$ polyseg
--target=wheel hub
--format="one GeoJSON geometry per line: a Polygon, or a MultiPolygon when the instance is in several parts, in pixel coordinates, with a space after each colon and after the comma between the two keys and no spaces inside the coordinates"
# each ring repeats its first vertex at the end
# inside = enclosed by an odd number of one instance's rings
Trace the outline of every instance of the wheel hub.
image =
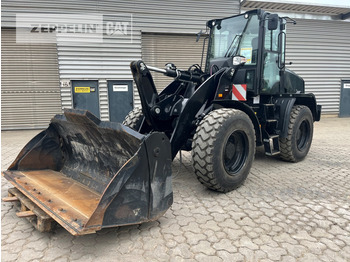
{"type": "Polygon", "coordinates": [[[239,171],[244,165],[248,152],[248,139],[245,133],[241,131],[237,130],[232,133],[229,137],[225,146],[224,151],[224,158],[223,158],[225,170],[231,175],[234,175],[239,172],[239,171]]]}

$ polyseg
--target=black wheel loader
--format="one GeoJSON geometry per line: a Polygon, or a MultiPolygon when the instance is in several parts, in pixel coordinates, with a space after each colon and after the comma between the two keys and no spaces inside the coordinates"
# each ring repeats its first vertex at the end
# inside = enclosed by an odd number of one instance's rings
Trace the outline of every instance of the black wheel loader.
{"type": "Polygon", "coordinates": [[[4,200],[17,203],[21,210],[18,215],[29,219],[39,229],[43,231],[52,228],[48,221],[53,219],[74,235],[93,233],[103,228],[140,223],[156,219],[167,211],[173,202],[171,172],[171,162],[180,150],[192,151],[193,165],[198,180],[210,189],[222,192],[228,192],[242,185],[250,171],[257,146],[263,146],[268,156],[278,155],[284,161],[297,162],[303,160],[310,149],[313,133],[313,121],[320,121],[321,109],[313,94],[305,94],[305,87],[303,79],[285,67],[286,24],[294,20],[259,10],[253,10],[240,15],[207,21],[209,33],[207,56],[204,69],[196,64],[183,71],[169,63],[162,69],[147,65],[142,61],[133,61],[130,67],[141,98],[142,108],[136,108],[127,115],[123,124],[102,121],[87,111],[70,109],[53,118],[48,128],[32,139],[22,150],[11,166],[2,175],[15,186],[4,200]],[[161,73],[175,79],[158,94],[150,71],[161,73]]]}

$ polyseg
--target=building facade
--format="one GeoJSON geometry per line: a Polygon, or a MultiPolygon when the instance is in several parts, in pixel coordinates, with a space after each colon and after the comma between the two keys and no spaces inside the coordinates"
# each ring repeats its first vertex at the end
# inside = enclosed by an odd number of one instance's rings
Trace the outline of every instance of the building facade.
{"type": "MultiPolygon", "coordinates": [[[[4,0],[2,4],[2,110],[2,130],[16,129],[43,128],[47,126],[53,115],[61,112],[63,108],[86,107],[103,120],[120,121],[124,114],[133,107],[140,104],[129,67],[130,61],[142,59],[148,64],[162,68],[168,62],[174,63],[179,68],[186,68],[191,65],[201,63],[203,39],[196,43],[196,34],[201,30],[206,31],[205,22],[213,18],[232,16],[249,9],[262,8],[279,13],[293,14],[298,23],[287,27],[287,61],[294,62],[290,67],[306,80],[306,91],[315,93],[319,103],[323,105],[323,113],[338,114],[341,97],[341,88],[344,81],[350,80],[350,51],[348,41],[350,27],[349,20],[346,14],[350,11],[350,7],[341,8],[329,7],[316,14],[314,10],[296,11],[295,6],[284,6],[278,3],[267,5],[267,1],[241,1],[236,0],[202,1],[193,0],[185,1],[103,1],[99,0],[89,1],[62,1],[54,2],[46,0],[20,1],[4,0]],[[103,28],[103,42],[96,43],[82,37],[79,41],[74,41],[66,34],[56,34],[54,43],[16,43],[16,14],[38,13],[50,16],[64,14],[76,16],[93,14],[102,15],[104,22],[127,21],[127,35],[108,35],[107,28],[103,28]],[[84,93],[84,87],[88,87],[88,93],[84,93]],[[80,99],[89,95],[88,99],[80,99]]],[[[161,91],[171,79],[158,75],[154,75],[157,88],[161,91]]]]}

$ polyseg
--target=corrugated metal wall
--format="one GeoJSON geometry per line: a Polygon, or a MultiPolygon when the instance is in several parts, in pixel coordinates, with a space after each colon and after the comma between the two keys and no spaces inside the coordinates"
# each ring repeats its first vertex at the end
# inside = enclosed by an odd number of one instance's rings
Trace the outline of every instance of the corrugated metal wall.
{"type": "Polygon", "coordinates": [[[129,1],[125,0],[113,1],[115,0],[91,0],[87,1],[79,0],[65,0],[59,1],[37,0],[28,1],[18,0],[2,0],[2,26],[14,26],[15,18],[15,14],[19,12],[23,13],[32,12],[61,13],[81,13],[92,12],[107,14],[114,14],[119,13],[123,14],[128,13],[133,15],[134,26],[145,32],[180,33],[196,33],[201,29],[205,29],[205,22],[212,18],[223,17],[238,14],[240,9],[239,0],[219,0],[215,1],[181,0],[172,1],[154,0],[150,1],[140,0],[129,1]]]}
{"type": "Polygon", "coordinates": [[[58,70],[57,53],[56,44],[16,44],[16,33],[15,29],[10,29],[2,28],[2,41],[1,64],[2,68],[1,89],[1,126],[2,130],[15,129],[41,128],[47,127],[50,120],[53,116],[61,111],[60,94],[58,70]]]}
{"type": "MultiPolygon", "coordinates": [[[[132,14],[134,29],[134,42],[131,46],[118,40],[107,39],[105,43],[92,46],[76,46],[69,44],[62,39],[58,41],[60,74],[60,80],[79,79],[98,79],[100,84],[101,119],[108,119],[108,96],[106,84],[107,79],[130,79],[129,61],[141,58],[141,33],[161,33],[164,38],[154,50],[149,49],[152,44],[152,37],[144,40],[143,56],[146,61],[152,63],[156,66],[163,67],[163,62],[176,61],[177,57],[173,59],[171,52],[164,54],[156,49],[163,49],[162,44],[170,41],[173,47],[182,48],[175,43],[179,38],[179,43],[187,43],[183,36],[178,36],[177,40],[171,40],[171,34],[177,33],[184,34],[193,34],[205,28],[205,23],[208,19],[238,14],[240,9],[238,0],[201,1],[196,0],[180,1],[163,1],[159,0],[149,1],[139,0],[131,1],[123,0],[119,1],[105,0],[78,1],[68,0],[59,1],[37,0],[30,1],[16,0],[3,0],[2,5],[2,26],[15,27],[15,14],[33,12],[56,13],[95,13],[114,16],[118,14],[132,14]],[[158,61],[151,55],[156,54],[158,61]],[[164,56],[164,60],[159,59],[164,56]]],[[[295,63],[288,67],[301,75],[306,80],[306,91],[315,93],[319,101],[323,106],[323,112],[330,113],[339,113],[340,79],[350,79],[349,68],[350,64],[348,39],[350,34],[349,22],[338,21],[299,20],[297,25],[288,25],[287,33],[287,60],[295,63]]],[[[62,91],[62,107],[71,107],[71,87],[64,87],[62,91]]],[[[181,52],[185,54],[185,50],[200,50],[188,44],[181,52]]],[[[188,66],[187,60],[184,64],[177,62],[179,67],[188,66]]],[[[140,101],[135,98],[136,105],[140,101]]]]}
{"type": "Polygon", "coordinates": [[[322,113],[334,114],[338,114],[339,110],[341,79],[350,79],[350,22],[342,21],[331,21],[309,20],[297,19],[297,25],[287,24],[287,44],[286,63],[291,61],[294,63],[287,67],[294,71],[304,78],[307,92],[315,93],[318,102],[323,106],[322,113]]]}
{"type": "MultiPolygon", "coordinates": [[[[103,14],[105,20],[112,19],[119,13],[119,16],[132,15],[133,27],[133,44],[127,43],[127,40],[107,38],[102,44],[73,43],[63,37],[58,36],[58,48],[60,79],[63,82],[80,79],[98,79],[101,114],[101,120],[109,120],[107,83],[108,79],[132,79],[129,67],[130,62],[141,58],[141,32],[166,33],[196,33],[205,28],[205,22],[209,19],[239,14],[239,0],[201,1],[196,0],[180,1],[146,1],[142,0],[128,1],[108,1],[94,0],[90,1],[74,0],[53,1],[43,0],[24,1],[20,0],[3,0],[2,5],[2,25],[15,27],[15,13],[41,12],[48,13],[92,13],[103,14]]],[[[61,87],[62,107],[72,107],[72,96],[70,87],[61,87]]],[[[135,87],[134,94],[134,105],[141,104],[135,87]]]]}
{"type": "MultiPolygon", "coordinates": [[[[200,64],[201,60],[203,43],[204,36],[196,43],[196,35],[162,34],[148,34],[144,33],[142,36],[142,58],[145,63],[152,66],[163,68],[166,63],[173,63],[179,69],[186,70],[190,66],[194,64],[200,64]]],[[[166,87],[174,79],[163,75],[163,74],[152,72],[153,78],[158,91],[160,91],[166,87]]],[[[205,50],[203,64],[204,67],[205,60],[206,48],[205,50]]]]}
{"type": "MultiPolygon", "coordinates": [[[[59,62],[60,80],[82,80],[84,79],[99,80],[100,116],[102,120],[109,120],[108,94],[107,85],[107,80],[112,79],[132,80],[132,76],[130,72],[130,61],[141,59],[141,32],[138,30],[132,30],[132,39],[128,35],[123,38],[119,36],[117,38],[112,36],[104,37],[103,43],[91,43],[83,40],[79,43],[70,41],[69,37],[65,36],[57,36],[57,43],[59,62]]],[[[70,87],[62,88],[62,107],[70,108],[72,105],[72,96],[70,87]]],[[[135,96],[135,103],[140,100],[135,96]]]]}

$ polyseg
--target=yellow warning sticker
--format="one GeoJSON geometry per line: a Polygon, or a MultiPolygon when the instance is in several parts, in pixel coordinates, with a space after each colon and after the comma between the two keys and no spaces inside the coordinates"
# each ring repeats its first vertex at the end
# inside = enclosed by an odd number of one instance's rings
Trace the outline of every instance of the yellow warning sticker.
{"type": "Polygon", "coordinates": [[[90,87],[75,87],[75,93],[90,93],[90,87]]]}

